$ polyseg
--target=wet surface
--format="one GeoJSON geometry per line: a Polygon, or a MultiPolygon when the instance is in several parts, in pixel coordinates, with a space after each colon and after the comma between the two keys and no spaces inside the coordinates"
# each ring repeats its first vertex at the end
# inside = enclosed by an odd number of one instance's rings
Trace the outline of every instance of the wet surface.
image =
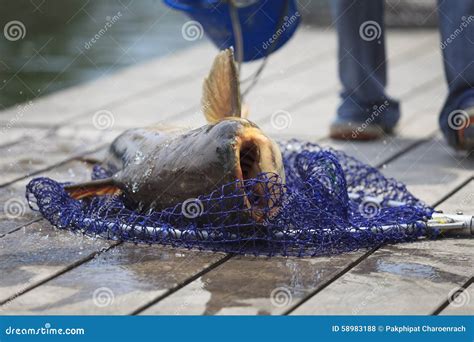
{"type": "Polygon", "coordinates": [[[93,135],[87,136],[85,130],[81,133],[77,131],[72,131],[67,134],[49,134],[45,136],[35,136],[30,139],[22,141],[12,146],[0,147],[0,153],[2,157],[0,164],[0,183],[2,184],[43,169],[69,158],[83,154],[105,145],[111,138],[102,132],[97,130],[89,132],[93,135]],[[83,135],[78,139],[74,138],[78,135],[83,135]]]}
{"type": "Polygon", "coordinates": [[[465,274],[470,272],[474,274],[474,254],[468,250],[471,248],[468,244],[463,248],[457,244],[457,239],[445,239],[443,241],[445,246],[453,246],[458,252],[454,253],[443,250],[442,246],[439,241],[429,240],[413,243],[396,245],[385,247],[376,252],[374,256],[368,258],[353,269],[354,274],[367,275],[372,275],[376,274],[380,275],[389,274],[398,277],[402,277],[408,281],[427,280],[431,282],[440,283],[448,281],[456,283],[461,283],[465,278],[465,274]],[[465,253],[461,252],[465,249],[465,253]]]}
{"type": "Polygon", "coordinates": [[[360,253],[349,253],[344,255],[327,258],[323,257],[310,259],[288,258],[275,257],[270,259],[262,257],[257,258],[249,257],[235,257],[200,278],[198,287],[191,284],[178,291],[144,312],[144,314],[171,314],[177,310],[173,308],[184,306],[177,314],[203,314],[207,315],[224,314],[276,314],[284,312],[306,295],[332,277],[348,263],[359,257],[360,253]]]}
{"type": "Polygon", "coordinates": [[[79,313],[81,309],[89,313],[107,314],[115,313],[126,314],[156,298],[194,274],[209,266],[224,256],[220,254],[174,249],[161,246],[150,246],[127,244],[122,244],[98,256],[92,260],[47,283],[43,286],[24,295],[20,300],[11,302],[8,307],[8,312],[24,312],[23,310],[33,313],[37,312],[48,313],[79,313]],[[113,297],[113,301],[106,306],[96,305],[98,298],[94,299],[94,293],[104,288],[113,297]]]}
{"type": "MultiPolygon", "coordinates": [[[[38,212],[32,211],[29,207],[25,197],[26,186],[30,179],[26,179],[15,183],[6,187],[0,188],[0,236],[35,219],[42,218],[38,212]]],[[[91,171],[91,166],[86,163],[78,161],[71,161],[52,170],[42,173],[41,176],[49,177],[61,181],[77,181],[90,179],[91,171]]]]}
{"type": "Polygon", "coordinates": [[[109,241],[94,239],[59,230],[42,222],[32,224],[20,230],[0,238],[0,273],[7,276],[0,278],[0,301],[13,295],[22,289],[36,282],[46,278],[67,267],[71,264],[86,257],[90,254],[110,245],[109,241]]]}

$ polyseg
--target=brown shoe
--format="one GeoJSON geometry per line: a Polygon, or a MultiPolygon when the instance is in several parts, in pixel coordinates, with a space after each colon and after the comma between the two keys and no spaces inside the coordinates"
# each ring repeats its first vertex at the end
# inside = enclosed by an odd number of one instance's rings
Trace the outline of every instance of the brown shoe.
{"type": "Polygon", "coordinates": [[[462,126],[457,132],[458,144],[454,147],[459,150],[474,151],[474,107],[472,107],[462,111],[468,115],[464,116],[465,120],[461,122],[462,126]]]}
{"type": "Polygon", "coordinates": [[[380,139],[387,135],[392,133],[392,130],[384,128],[380,125],[376,124],[371,124],[351,122],[336,121],[331,124],[329,134],[331,139],[342,140],[367,141],[380,139]]]}

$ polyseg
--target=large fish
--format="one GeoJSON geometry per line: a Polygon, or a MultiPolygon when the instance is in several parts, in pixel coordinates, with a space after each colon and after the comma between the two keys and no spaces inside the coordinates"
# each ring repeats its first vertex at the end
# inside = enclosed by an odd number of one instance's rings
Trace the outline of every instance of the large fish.
{"type": "MultiPolygon", "coordinates": [[[[244,181],[255,177],[261,172],[277,174],[283,184],[285,177],[281,153],[276,143],[262,132],[257,125],[243,117],[237,69],[234,60],[232,50],[228,49],[219,53],[215,59],[210,72],[203,85],[202,108],[208,124],[196,129],[186,131],[178,128],[153,127],[127,130],[114,140],[102,165],[106,168],[116,172],[111,178],[67,186],[66,190],[74,199],[81,199],[93,196],[122,194],[134,208],[141,211],[160,210],[199,196],[208,194],[226,184],[239,180],[244,181]]],[[[243,182],[235,182],[236,191],[242,193],[240,205],[244,208],[253,208],[252,215],[258,222],[266,218],[262,216],[265,207],[276,206],[278,193],[273,192],[271,196],[265,195],[268,189],[263,184],[257,184],[251,189],[247,189],[242,186],[243,182]]],[[[235,207],[236,203],[230,204],[235,207]]]]}

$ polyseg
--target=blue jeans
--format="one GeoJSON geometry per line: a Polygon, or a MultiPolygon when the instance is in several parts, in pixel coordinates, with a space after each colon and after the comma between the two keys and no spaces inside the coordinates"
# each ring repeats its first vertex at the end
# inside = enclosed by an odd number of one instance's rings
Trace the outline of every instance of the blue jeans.
{"type": "MultiPolygon", "coordinates": [[[[398,102],[386,95],[385,88],[387,80],[386,73],[387,62],[385,57],[384,20],[384,0],[334,0],[331,1],[335,25],[337,29],[339,40],[338,58],[339,62],[339,73],[343,88],[341,95],[342,101],[337,112],[339,121],[350,121],[363,122],[379,107],[385,102],[385,109],[376,115],[372,115],[371,122],[377,123],[388,129],[394,128],[400,117],[400,107],[398,102]]],[[[448,116],[454,110],[474,106],[474,0],[438,0],[438,9],[444,66],[449,92],[439,118],[440,126],[449,143],[455,146],[456,140],[456,131],[448,126],[448,116]]]]}

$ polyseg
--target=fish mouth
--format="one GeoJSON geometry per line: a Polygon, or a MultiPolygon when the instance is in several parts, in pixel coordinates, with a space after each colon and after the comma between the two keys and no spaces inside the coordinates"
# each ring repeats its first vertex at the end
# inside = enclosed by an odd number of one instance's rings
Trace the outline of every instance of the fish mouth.
{"type": "Polygon", "coordinates": [[[277,204],[282,193],[282,187],[275,186],[264,178],[259,179],[259,174],[264,173],[272,173],[280,176],[279,180],[283,185],[284,181],[284,175],[280,151],[274,142],[263,134],[260,130],[253,128],[248,128],[238,138],[236,154],[237,164],[237,177],[240,181],[241,187],[244,193],[244,206],[249,209],[252,217],[259,223],[270,217],[274,216],[279,209],[277,204]],[[253,179],[258,180],[246,182],[253,179]]]}

